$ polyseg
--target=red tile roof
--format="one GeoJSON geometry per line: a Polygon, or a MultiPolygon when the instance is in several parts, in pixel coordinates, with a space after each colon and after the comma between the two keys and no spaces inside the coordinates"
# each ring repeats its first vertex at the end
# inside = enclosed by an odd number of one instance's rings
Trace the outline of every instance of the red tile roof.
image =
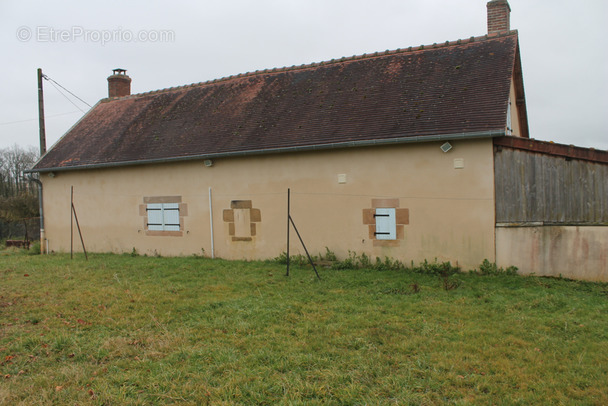
{"type": "Polygon", "coordinates": [[[378,143],[422,141],[459,136],[487,136],[504,134],[510,86],[518,60],[518,42],[517,31],[506,34],[346,58],[297,67],[267,70],[192,85],[100,101],[38,162],[33,171],[43,171],[211,157],[221,155],[262,153],[300,149],[326,148],[378,143]]]}

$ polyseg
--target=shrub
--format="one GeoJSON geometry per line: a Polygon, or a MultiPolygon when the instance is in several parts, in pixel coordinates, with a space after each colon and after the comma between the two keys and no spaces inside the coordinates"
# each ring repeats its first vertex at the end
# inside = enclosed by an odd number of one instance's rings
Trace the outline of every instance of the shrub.
{"type": "Polygon", "coordinates": [[[337,261],[337,258],[334,252],[332,251],[327,247],[325,247],[326,251],[326,252],[324,257],[320,255],[321,259],[323,259],[327,261],[337,261]]]}
{"type": "Polygon", "coordinates": [[[477,269],[470,272],[475,273],[482,275],[517,275],[518,268],[514,266],[510,266],[505,269],[496,265],[496,263],[491,263],[488,259],[484,259],[477,269]]]}
{"type": "Polygon", "coordinates": [[[32,243],[29,248],[28,255],[39,255],[41,252],[41,248],[40,241],[36,241],[32,243]]]}
{"type": "MultiPolygon", "coordinates": [[[[306,255],[299,254],[297,255],[290,255],[289,260],[291,265],[296,265],[301,266],[309,264],[309,261],[306,255]]],[[[271,261],[276,263],[286,265],[287,263],[287,253],[283,251],[279,256],[272,259],[271,261]]],[[[318,256],[312,256],[311,258],[314,262],[318,260],[318,256]]]]}
{"type": "Polygon", "coordinates": [[[457,266],[453,266],[449,261],[447,262],[438,263],[436,260],[432,263],[425,260],[418,266],[412,268],[412,271],[423,274],[445,276],[450,276],[455,274],[460,273],[461,269],[457,266]]]}
{"type": "Polygon", "coordinates": [[[347,258],[341,261],[338,261],[333,264],[331,268],[337,270],[354,269],[358,268],[356,254],[356,253],[349,250],[349,254],[347,258]]]}

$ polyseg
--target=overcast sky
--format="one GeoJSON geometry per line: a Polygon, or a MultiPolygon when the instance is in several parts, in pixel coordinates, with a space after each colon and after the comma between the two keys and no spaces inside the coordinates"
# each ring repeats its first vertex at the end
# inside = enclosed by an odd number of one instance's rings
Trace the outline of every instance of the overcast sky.
{"type": "MultiPolygon", "coordinates": [[[[116,67],[126,68],[132,79],[132,94],[199,82],[260,69],[297,65],[366,53],[442,42],[486,34],[486,0],[204,0],[164,1],[0,0],[0,42],[3,57],[0,66],[1,93],[0,106],[0,149],[13,145],[38,147],[38,110],[36,69],[40,68],[53,80],[91,105],[107,96],[107,78],[116,67]]],[[[511,0],[511,28],[519,31],[530,134],[531,138],[608,150],[608,24],[608,0],[511,0]]],[[[44,81],[47,144],[50,148],[89,108],[52,82],[44,81]]]]}

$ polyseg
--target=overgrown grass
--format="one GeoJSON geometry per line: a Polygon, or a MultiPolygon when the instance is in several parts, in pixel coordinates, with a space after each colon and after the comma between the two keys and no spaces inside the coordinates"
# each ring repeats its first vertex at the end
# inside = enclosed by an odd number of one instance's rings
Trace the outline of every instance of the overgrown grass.
{"type": "Polygon", "coordinates": [[[310,268],[294,266],[288,279],[283,266],[270,262],[233,262],[200,258],[157,258],[126,255],[91,255],[89,262],[78,256],[72,261],[66,255],[34,256],[8,252],[0,255],[0,405],[76,405],[229,404],[410,404],[415,405],[476,404],[608,404],[608,286],[604,284],[501,274],[457,274],[458,288],[445,290],[442,275],[399,270],[322,270],[319,282],[310,268]]]}

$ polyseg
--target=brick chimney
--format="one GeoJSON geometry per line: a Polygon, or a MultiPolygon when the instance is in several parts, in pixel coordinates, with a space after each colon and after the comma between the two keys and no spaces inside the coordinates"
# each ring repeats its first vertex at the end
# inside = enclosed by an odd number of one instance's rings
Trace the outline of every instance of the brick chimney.
{"type": "Polygon", "coordinates": [[[108,90],[110,98],[127,96],[131,94],[130,83],[131,85],[131,78],[126,74],[126,70],[118,68],[113,70],[113,74],[107,78],[108,82],[108,90]]]}
{"type": "Polygon", "coordinates": [[[510,30],[510,15],[511,9],[507,0],[492,0],[487,3],[487,16],[488,34],[498,33],[510,30]]]}

